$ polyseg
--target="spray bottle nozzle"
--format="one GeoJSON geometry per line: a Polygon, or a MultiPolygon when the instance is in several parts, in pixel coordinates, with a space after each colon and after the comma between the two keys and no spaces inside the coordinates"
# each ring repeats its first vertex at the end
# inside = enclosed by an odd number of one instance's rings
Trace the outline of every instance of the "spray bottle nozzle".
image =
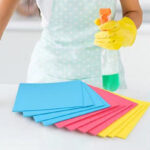
{"type": "Polygon", "coordinates": [[[103,24],[109,21],[109,18],[111,14],[111,9],[109,8],[101,8],[99,12],[100,16],[100,20],[101,24],[103,24]]]}

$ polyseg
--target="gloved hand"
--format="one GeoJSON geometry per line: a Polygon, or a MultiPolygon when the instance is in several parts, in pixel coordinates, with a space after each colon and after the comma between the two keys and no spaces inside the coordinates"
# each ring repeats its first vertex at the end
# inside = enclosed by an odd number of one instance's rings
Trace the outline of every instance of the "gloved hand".
{"type": "Polygon", "coordinates": [[[137,32],[137,29],[134,23],[130,18],[126,17],[125,17],[119,21],[108,21],[108,22],[101,25],[100,21],[98,18],[95,22],[95,24],[99,26],[100,30],[100,32],[96,33],[95,36],[95,42],[94,40],[95,45],[109,50],[117,50],[121,48],[121,47],[132,46],[135,41],[137,32]]]}

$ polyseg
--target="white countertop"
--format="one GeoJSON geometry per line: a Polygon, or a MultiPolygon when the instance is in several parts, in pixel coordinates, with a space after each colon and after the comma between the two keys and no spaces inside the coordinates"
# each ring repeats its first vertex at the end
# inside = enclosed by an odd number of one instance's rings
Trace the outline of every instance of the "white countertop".
{"type": "MultiPolygon", "coordinates": [[[[21,16],[16,13],[15,13],[11,19],[11,20],[8,25],[7,30],[14,31],[14,30],[17,31],[23,30],[24,31],[41,31],[42,29],[41,21],[40,17],[36,16],[37,17],[25,17],[21,16]]],[[[143,23],[139,30],[139,33],[143,33],[143,32],[147,33],[148,31],[150,34],[150,28],[149,30],[150,25],[150,21],[149,16],[150,12],[149,10],[145,10],[144,15],[143,23]]],[[[118,12],[116,18],[117,19],[121,18],[122,17],[121,12],[121,10],[116,11],[118,12]]]]}
{"type": "MultiPolygon", "coordinates": [[[[127,140],[117,139],[118,138],[112,139],[108,138],[104,139],[97,137],[91,136],[86,134],[82,134],[77,132],[69,132],[65,130],[56,128],[51,126],[49,127],[45,127],[40,124],[35,123],[32,119],[22,117],[22,115],[15,113],[11,113],[16,94],[18,86],[16,85],[7,85],[3,84],[5,85],[0,85],[0,116],[1,120],[0,127],[0,149],[3,150],[61,150],[150,150],[150,108],[146,113],[134,130],[130,135],[127,140]]],[[[142,90],[125,90],[120,92],[127,96],[131,96],[137,98],[142,98],[146,100],[150,101],[150,96],[148,90],[146,90],[143,93],[142,90]]]]}
{"type": "Polygon", "coordinates": [[[40,17],[37,16],[33,17],[28,17],[22,16],[17,13],[14,13],[14,14],[9,23],[7,27],[7,30],[14,30],[21,31],[19,30],[27,31],[31,31],[29,30],[34,31],[38,31],[42,30],[41,21],[40,17]]]}
{"type": "MultiPolygon", "coordinates": [[[[40,20],[32,21],[28,20],[24,20],[22,21],[11,21],[8,25],[7,30],[12,31],[21,31],[19,30],[24,31],[31,31],[29,30],[34,31],[41,31],[42,29],[41,23],[40,20]]],[[[140,33],[150,33],[150,28],[149,30],[150,26],[150,23],[143,23],[139,30],[137,31],[140,33]]]]}

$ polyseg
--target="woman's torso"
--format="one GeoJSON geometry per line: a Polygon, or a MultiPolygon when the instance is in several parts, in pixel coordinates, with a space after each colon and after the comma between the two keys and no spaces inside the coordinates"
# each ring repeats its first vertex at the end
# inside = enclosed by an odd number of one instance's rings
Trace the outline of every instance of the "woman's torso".
{"type": "Polygon", "coordinates": [[[94,46],[94,34],[98,31],[98,27],[94,24],[94,20],[99,17],[99,8],[111,8],[112,12],[112,19],[114,18],[115,14],[116,0],[36,0],[41,12],[43,28],[44,28],[40,41],[36,45],[32,58],[30,68],[34,68],[34,72],[39,71],[44,73],[41,73],[48,82],[55,81],[53,82],[59,81],[79,79],[91,84],[97,82],[95,85],[100,84],[101,72],[101,48],[94,46]]]}

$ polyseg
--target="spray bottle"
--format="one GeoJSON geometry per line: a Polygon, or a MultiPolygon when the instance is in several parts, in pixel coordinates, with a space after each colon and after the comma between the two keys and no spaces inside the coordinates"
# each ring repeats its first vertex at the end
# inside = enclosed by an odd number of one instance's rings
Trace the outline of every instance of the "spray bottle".
{"type": "MultiPolygon", "coordinates": [[[[101,69],[102,71],[102,76],[103,88],[110,91],[115,91],[119,88],[120,84],[119,73],[119,56],[118,51],[113,50],[109,50],[103,49],[102,52],[102,59],[101,57],[102,63],[101,69]]],[[[96,24],[100,25],[105,23],[109,21],[111,16],[111,9],[109,8],[103,8],[99,10],[100,18],[96,21],[100,21],[96,23],[96,24]]]]}

